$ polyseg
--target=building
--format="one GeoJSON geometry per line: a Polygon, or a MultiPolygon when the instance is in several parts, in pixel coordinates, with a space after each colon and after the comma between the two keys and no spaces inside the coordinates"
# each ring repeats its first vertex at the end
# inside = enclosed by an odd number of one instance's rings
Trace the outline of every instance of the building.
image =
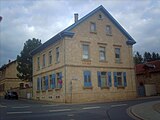
{"type": "Polygon", "coordinates": [[[43,100],[47,100],[57,102],[95,102],[120,100],[136,98],[135,74],[132,53],[132,45],[136,43],[134,40],[114,18],[110,14],[103,6],[99,6],[99,7],[92,11],[90,13],[78,20],[78,14],[75,14],[75,23],[68,27],[31,52],[31,54],[33,57],[33,95],[34,99],[43,100]]]}
{"type": "Polygon", "coordinates": [[[1,67],[0,70],[0,96],[3,96],[4,94],[7,90],[10,90],[14,88],[20,87],[20,85],[24,85],[25,82],[24,82],[17,77],[17,74],[18,72],[16,68],[17,66],[17,62],[16,60],[12,61],[11,62],[10,59],[8,64],[1,67]]]}
{"type": "Polygon", "coordinates": [[[138,89],[137,87],[139,95],[140,96],[147,96],[160,94],[160,60],[158,60],[154,61],[148,62],[144,64],[140,64],[136,65],[136,82],[138,89]]]}

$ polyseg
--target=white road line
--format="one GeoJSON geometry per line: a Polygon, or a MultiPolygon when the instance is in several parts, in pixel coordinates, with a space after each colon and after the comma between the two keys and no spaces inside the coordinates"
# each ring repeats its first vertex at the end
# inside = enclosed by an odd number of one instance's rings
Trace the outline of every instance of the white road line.
{"type": "Polygon", "coordinates": [[[6,108],[7,106],[0,105],[0,108],[6,108]]]}
{"type": "Polygon", "coordinates": [[[111,107],[115,107],[126,106],[128,104],[119,104],[115,105],[111,105],[111,107]]]}
{"type": "Polygon", "coordinates": [[[31,106],[20,106],[18,107],[11,107],[15,109],[24,108],[29,108],[31,106]]]}
{"type": "Polygon", "coordinates": [[[33,112],[31,111],[24,111],[22,112],[7,112],[8,116],[10,114],[29,114],[33,112]]]}
{"type": "Polygon", "coordinates": [[[72,109],[58,109],[56,110],[49,110],[49,112],[61,112],[66,111],[70,111],[72,109]]]}
{"type": "Polygon", "coordinates": [[[81,108],[85,110],[90,109],[96,109],[101,107],[98,106],[94,106],[96,107],[89,107],[81,108]]]}
{"type": "Polygon", "coordinates": [[[60,105],[42,105],[42,107],[51,107],[58,106],[60,105]]]}

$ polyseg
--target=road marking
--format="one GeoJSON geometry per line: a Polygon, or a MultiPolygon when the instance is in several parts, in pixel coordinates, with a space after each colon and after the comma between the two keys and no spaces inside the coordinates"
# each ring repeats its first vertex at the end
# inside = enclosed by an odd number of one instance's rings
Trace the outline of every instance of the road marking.
{"type": "Polygon", "coordinates": [[[98,106],[94,106],[96,107],[89,107],[81,108],[85,110],[90,109],[96,109],[101,107],[98,106]]]}
{"type": "Polygon", "coordinates": [[[7,114],[29,114],[33,112],[31,111],[25,111],[21,112],[7,112],[7,114]]]}
{"type": "Polygon", "coordinates": [[[73,114],[70,114],[66,116],[70,117],[73,117],[75,115],[73,114]]]}
{"type": "Polygon", "coordinates": [[[42,107],[51,107],[58,106],[60,105],[42,105],[42,107]]]}
{"type": "Polygon", "coordinates": [[[111,107],[115,107],[126,106],[128,104],[119,104],[115,105],[111,105],[111,107]]]}
{"type": "Polygon", "coordinates": [[[31,106],[20,106],[18,107],[11,107],[15,109],[24,108],[29,108],[31,106]]]}
{"type": "Polygon", "coordinates": [[[6,108],[7,106],[0,105],[0,108],[6,108]]]}
{"type": "Polygon", "coordinates": [[[70,111],[72,109],[58,109],[56,110],[49,110],[49,112],[61,112],[66,111],[70,111]]]}

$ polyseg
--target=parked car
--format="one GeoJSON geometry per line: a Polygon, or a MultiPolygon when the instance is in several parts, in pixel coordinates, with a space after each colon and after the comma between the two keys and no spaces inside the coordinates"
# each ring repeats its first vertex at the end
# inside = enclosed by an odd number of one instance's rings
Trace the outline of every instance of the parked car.
{"type": "Polygon", "coordinates": [[[17,92],[11,91],[8,92],[7,91],[4,97],[6,99],[18,99],[18,95],[17,92]]]}

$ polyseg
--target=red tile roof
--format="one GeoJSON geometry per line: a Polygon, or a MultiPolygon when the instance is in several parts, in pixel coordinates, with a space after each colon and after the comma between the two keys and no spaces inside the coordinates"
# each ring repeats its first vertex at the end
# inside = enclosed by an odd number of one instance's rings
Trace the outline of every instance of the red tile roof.
{"type": "Polygon", "coordinates": [[[146,72],[146,70],[150,72],[160,72],[160,60],[158,60],[154,61],[148,62],[144,64],[137,64],[136,67],[136,74],[142,74],[146,72]],[[153,68],[154,67],[150,68],[148,67],[148,65],[153,66],[155,67],[153,68]],[[148,68],[149,69],[145,69],[147,65],[148,68]]]}

